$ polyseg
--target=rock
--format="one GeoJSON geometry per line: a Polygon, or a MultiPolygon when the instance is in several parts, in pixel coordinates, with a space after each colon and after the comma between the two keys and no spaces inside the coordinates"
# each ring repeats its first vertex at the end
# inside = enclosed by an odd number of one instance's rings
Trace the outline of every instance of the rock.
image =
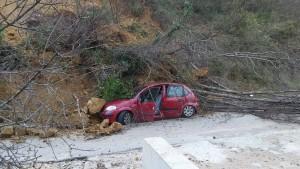
{"type": "Polygon", "coordinates": [[[92,114],[96,114],[97,112],[101,111],[101,110],[105,104],[107,102],[103,99],[97,98],[92,98],[88,101],[87,105],[88,111],[88,113],[92,114]]]}
{"type": "Polygon", "coordinates": [[[206,78],[208,75],[208,67],[205,67],[201,68],[193,70],[193,72],[192,72],[194,76],[194,78],[198,79],[202,78],[206,78]]]}
{"type": "Polygon", "coordinates": [[[43,131],[39,129],[33,128],[27,128],[26,131],[27,135],[34,136],[39,136],[43,131]]]}
{"type": "Polygon", "coordinates": [[[15,132],[14,130],[15,136],[22,137],[20,136],[25,136],[26,134],[26,128],[20,127],[15,127],[15,132]]]}
{"type": "Polygon", "coordinates": [[[41,131],[41,133],[39,135],[40,138],[47,138],[56,136],[56,135],[58,131],[58,130],[54,128],[50,128],[44,131],[41,131]]]}
{"type": "Polygon", "coordinates": [[[104,121],[100,124],[95,125],[90,127],[85,131],[88,133],[92,133],[98,135],[109,135],[113,133],[117,132],[123,129],[123,125],[117,122],[112,123],[109,127],[108,124],[109,126],[109,122],[107,118],[106,120],[102,120],[104,121]]]}
{"type": "Polygon", "coordinates": [[[4,36],[5,34],[4,39],[5,41],[14,46],[20,43],[21,43],[22,39],[20,32],[17,28],[11,27],[8,28],[4,30],[4,36]]]}
{"type": "Polygon", "coordinates": [[[109,127],[109,119],[105,119],[101,122],[100,126],[101,128],[105,128],[109,127]]]}
{"type": "Polygon", "coordinates": [[[110,128],[113,132],[117,132],[123,129],[123,125],[117,122],[113,122],[109,127],[109,130],[110,128]]]}
{"type": "Polygon", "coordinates": [[[1,137],[8,138],[14,135],[14,127],[12,126],[4,126],[6,127],[2,127],[1,130],[1,137]]]}
{"type": "Polygon", "coordinates": [[[87,106],[85,106],[81,109],[81,113],[82,112],[86,114],[88,113],[88,109],[87,106]]]}

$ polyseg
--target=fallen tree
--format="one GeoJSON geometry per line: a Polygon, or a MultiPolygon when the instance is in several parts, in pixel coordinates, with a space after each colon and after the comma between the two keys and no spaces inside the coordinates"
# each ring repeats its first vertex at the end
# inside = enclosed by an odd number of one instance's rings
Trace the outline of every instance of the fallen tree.
{"type": "Polygon", "coordinates": [[[290,122],[300,123],[300,90],[278,91],[264,91],[248,92],[236,91],[228,89],[223,89],[218,87],[214,87],[201,84],[198,84],[199,89],[194,89],[205,102],[204,109],[208,111],[220,112],[230,112],[249,113],[260,117],[265,118],[276,120],[280,120],[290,122]]]}

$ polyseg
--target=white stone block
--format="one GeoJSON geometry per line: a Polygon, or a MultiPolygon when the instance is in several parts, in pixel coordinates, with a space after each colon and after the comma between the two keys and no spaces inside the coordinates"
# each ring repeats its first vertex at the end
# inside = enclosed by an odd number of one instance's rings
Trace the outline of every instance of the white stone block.
{"type": "Polygon", "coordinates": [[[172,147],[167,141],[162,138],[158,137],[154,137],[152,138],[146,138],[144,143],[143,150],[142,162],[143,164],[143,169],[199,169],[182,154],[172,147]]]}

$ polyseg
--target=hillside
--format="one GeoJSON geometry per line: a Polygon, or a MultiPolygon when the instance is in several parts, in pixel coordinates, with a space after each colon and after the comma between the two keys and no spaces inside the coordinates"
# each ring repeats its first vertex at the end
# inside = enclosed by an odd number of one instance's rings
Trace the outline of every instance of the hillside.
{"type": "Polygon", "coordinates": [[[22,120],[29,114],[38,111],[38,115],[34,121],[44,123],[45,121],[54,126],[66,127],[65,119],[61,121],[62,112],[67,116],[76,110],[76,97],[82,107],[91,96],[97,96],[108,100],[131,96],[135,88],[144,84],[155,81],[169,81],[185,83],[193,88],[197,88],[199,83],[241,91],[298,90],[300,77],[298,60],[300,39],[299,4],[298,0],[254,0],[250,1],[236,0],[232,1],[214,0],[130,0],[126,1],[114,0],[92,0],[90,1],[58,1],[54,4],[31,1],[25,4],[22,0],[19,5],[11,1],[1,1],[1,7],[2,15],[8,17],[1,17],[1,52],[0,69],[1,73],[0,90],[0,100],[4,103],[9,101],[3,112],[4,117],[22,120]],[[10,114],[11,109],[10,105],[14,105],[14,115],[10,114]],[[21,18],[17,17],[31,7],[21,18]]]}

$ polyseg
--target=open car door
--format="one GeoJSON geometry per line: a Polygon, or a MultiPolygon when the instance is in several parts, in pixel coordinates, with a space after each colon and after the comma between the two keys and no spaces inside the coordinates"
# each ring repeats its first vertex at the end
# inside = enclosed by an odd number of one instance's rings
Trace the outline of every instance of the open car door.
{"type": "Polygon", "coordinates": [[[155,116],[156,106],[155,100],[158,94],[161,89],[161,86],[156,86],[154,87],[148,88],[140,94],[139,99],[138,108],[139,106],[140,117],[141,121],[154,121],[155,116]]]}

